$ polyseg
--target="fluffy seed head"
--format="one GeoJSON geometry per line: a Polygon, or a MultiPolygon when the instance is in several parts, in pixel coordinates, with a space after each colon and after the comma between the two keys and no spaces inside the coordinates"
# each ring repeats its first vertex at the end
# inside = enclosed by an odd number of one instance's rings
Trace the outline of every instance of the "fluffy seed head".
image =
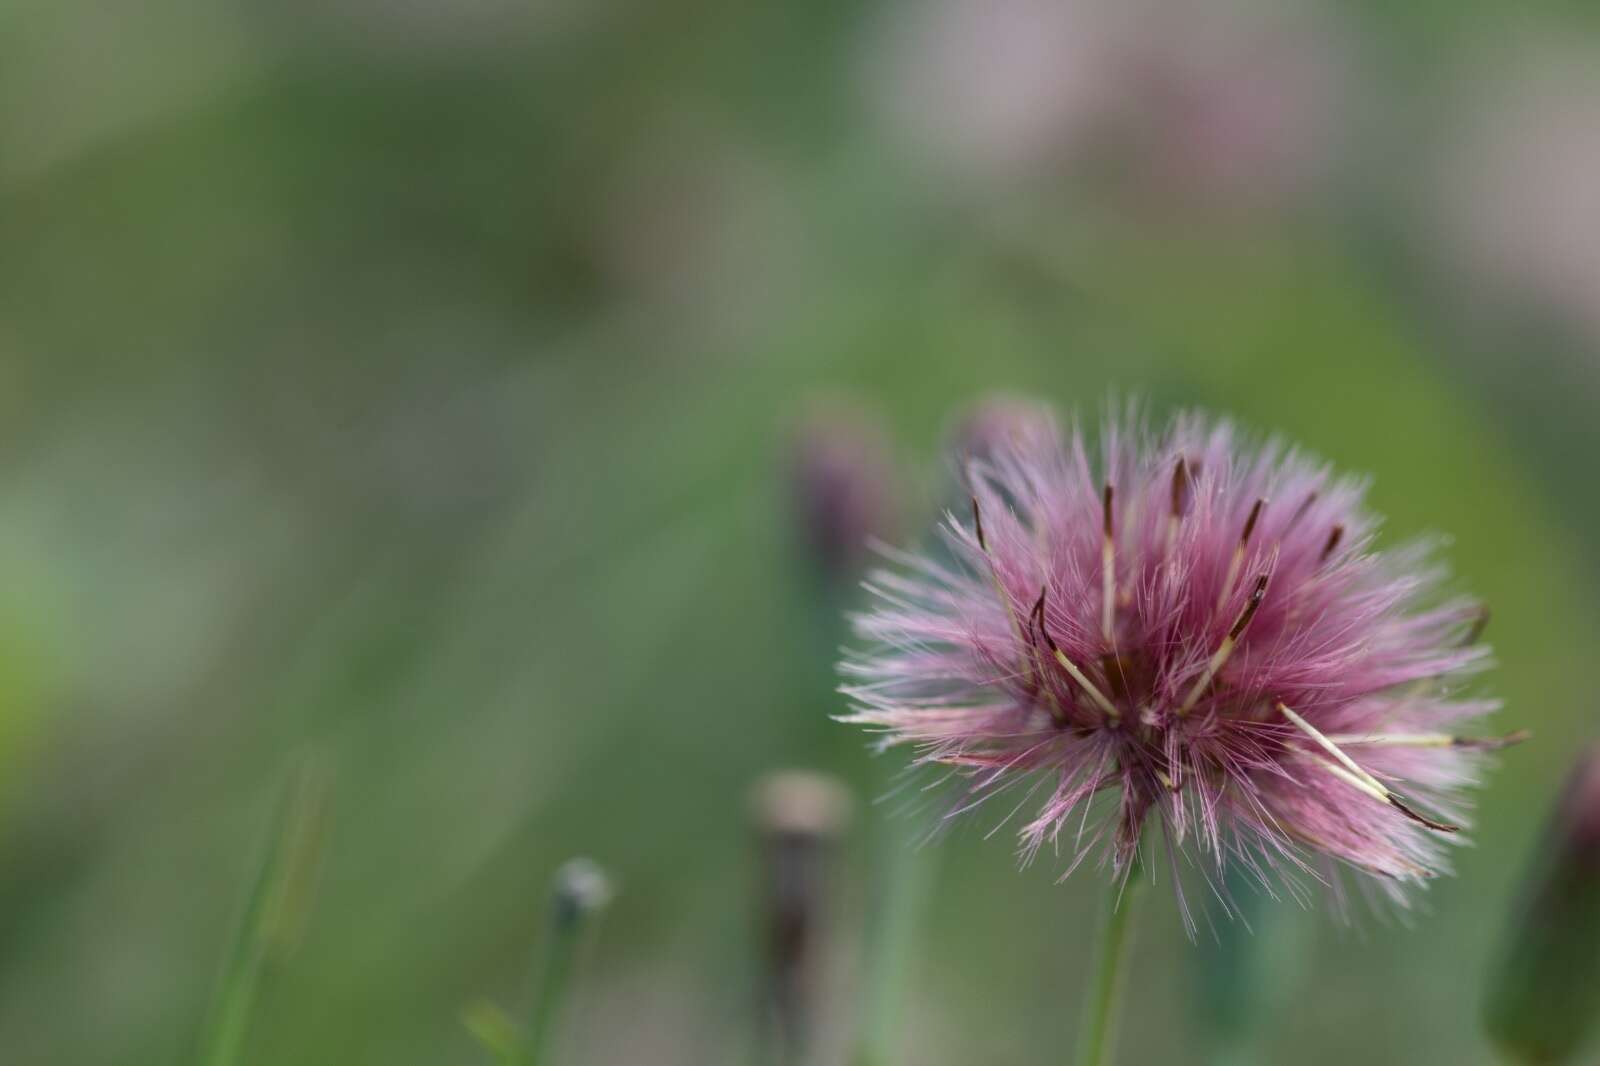
{"type": "Polygon", "coordinates": [[[842,664],[853,721],[882,731],[882,744],[914,746],[918,763],[950,767],[962,793],[947,819],[1001,797],[993,807],[1001,824],[1028,809],[1019,831],[1025,861],[1050,844],[1070,872],[1093,853],[1122,877],[1141,846],[1147,821],[1159,827],[1176,885],[1180,855],[1189,858],[1229,907],[1220,872],[1236,861],[1267,889],[1302,894],[1306,877],[1327,883],[1342,904],[1341,867],[1402,904],[1408,888],[1446,869],[1446,844],[1464,822],[1461,791],[1473,783],[1485,751],[1516,738],[1468,738],[1455,731],[1495,706],[1459,695],[1459,681],[1486,664],[1487,650],[1476,643],[1482,607],[1437,595],[1442,574],[1425,544],[1382,550],[1375,546],[1376,518],[1362,507],[1363,485],[1278,442],[1247,442],[1230,424],[1184,414],[1156,433],[1132,412],[1107,417],[1097,448],[1045,419],[994,441],[963,465],[971,503],[946,517],[939,547],[899,554],[867,583],[876,603],[854,625],[869,647],[842,664]]]}

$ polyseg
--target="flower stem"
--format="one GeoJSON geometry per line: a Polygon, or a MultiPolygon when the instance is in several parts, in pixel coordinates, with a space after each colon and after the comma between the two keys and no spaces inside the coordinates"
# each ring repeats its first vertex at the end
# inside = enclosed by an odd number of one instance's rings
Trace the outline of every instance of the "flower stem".
{"type": "Polygon", "coordinates": [[[1115,1052],[1115,1041],[1132,934],[1131,925],[1132,913],[1142,879],[1139,866],[1136,862],[1124,882],[1113,881],[1108,887],[1101,917],[1097,959],[1093,981],[1086,994],[1080,1028],[1077,1057],[1077,1066],[1110,1066],[1115,1052]]]}
{"type": "Polygon", "coordinates": [[[934,876],[937,856],[933,848],[917,848],[912,834],[897,826],[880,828],[889,839],[880,850],[882,860],[880,892],[869,914],[866,949],[865,1010],[852,1066],[892,1066],[903,1059],[900,1050],[903,1008],[910,969],[934,876]]]}

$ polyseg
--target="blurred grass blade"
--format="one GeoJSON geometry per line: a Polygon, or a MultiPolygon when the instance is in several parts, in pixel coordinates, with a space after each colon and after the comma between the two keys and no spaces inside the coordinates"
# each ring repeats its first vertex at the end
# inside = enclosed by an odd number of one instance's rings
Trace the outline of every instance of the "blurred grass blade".
{"type": "Polygon", "coordinates": [[[261,846],[261,857],[217,985],[195,1061],[201,1066],[235,1066],[240,1061],[246,1033],[264,971],[270,960],[286,958],[296,946],[310,908],[326,832],[331,773],[322,759],[308,755],[294,766],[261,846]]]}
{"type": "Polygon", "coordinates": [[[1197,1058],[1214,1066],[1243,1066],[1266,1061],[1264,1048],[1302,989],[1309,946],[1304,942],[1308,931],[1304,913],[1275,905],[1244,866],[1235,863],[1222,875],[1232,918],[1215,924],[1212,937],[1201,937],[1191,953],[1192,1023],[1204,1052],[1197,1058]]]}
{"type": "Polygon", "coordinates": [[[522,1060],[526,1043],[524,1035],[513,1019],[499,1005],[486,1001],[476,1001],[462,1010],[462,1021],[473,1037],[491,1053],[497,1063],[512,1066],[522,1060]]]}
{"type": "Polygon", "coordinates": [[[590,860],[579,857],[564,864],[555,876],[541,965],[527,1036],[521,1059],[522,1066],[546,1066],[550,1061],[559,1016],[569,990],[589,928],[612,898],[611,883],[601,868],[590,860]]]}

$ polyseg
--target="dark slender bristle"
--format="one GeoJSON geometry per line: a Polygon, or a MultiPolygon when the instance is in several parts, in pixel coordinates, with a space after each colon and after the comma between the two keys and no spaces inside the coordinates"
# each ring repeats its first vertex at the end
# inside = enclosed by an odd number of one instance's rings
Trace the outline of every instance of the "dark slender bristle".
{"type": "Polygon", "coordinates": [[[1038,620],[1038,628],[1041,634],[1043,630],[1043,623],[1042,614],[1045,596],[1045,591],[1041,587],[1041,593],[1030,610],[1028,623],[1030,644],[1036,644],[1036,639],[1033,635],[1036,617],[1038,620]]]}
{"type": "Polygon", "coordinates": [[[1249,624],[1261,604],[1269,579],[1269,575],[1265,573],[1259,575],[1244,608],[1228,634],[1229,639],[1236,641],[1249,624]]]}
{"type": "Polygon", "coordinates": [[[1336,524],[1331,530],[1322,550],[1320,559],[1325,562],[1338,547],[1344,535],[1345,527],[1341,524],[1336,524]]]}
{"type": "Polygon", "coordinates": [[[1475,613],[1472,623],[1460,643],[1460,647],[1468,647],[1477,643],[1481,637],[1490,619],[1490,611],[1487,605],[1480,604],[1475,613]]]}
{"type": "Polygon", "coordinates": [[[1103,535],[1108,540],[1112,539],[1114,535],[1113,505],[1114,489],[1112,484],[1108,482],[1103,486],[1103,535]]]}
{"type": "Polygon", "coordinates": [[[1522,729],[1501,736],[1483,737],[1470,737],[1460,736],[1453,738],[1451,746],[1466,749],[1484,751],[1500,750],[1524,742],[1532,736],[1531,730],[1522,729]]]}
{"type": "Polygon", "coordinates": [[[1189,494],[1190,476],[1188,464],[1184,456],[1180,455],[1177,460],[1173,474],[1170,499],[1171,513],[1175,518],[1182,517],[1187,508],[1189,494]]]}
{"type": "Polygon", "coordinates": [[[1313,491],[1308,494],[1294,513],[1285,531],[1293,528],[1300,521],[1316,502],[1319,497],[1317,492],[1313,491]]]}
{"type": "Polygon", "coordinates": [[[971,496],[971,506],[976,538],[981,550],[987,551],[986,539],[981,519],[980,507],[976,496],[971,496]]]}
{"type": "Polygon", "coordinates": [[[1389,803],[1406,816],[1424,826],[1437,831],[1451,833],[1459,832],[1461,827],[1428,818],[1406,804],[1396,795],[1390,792],[1389,803]]]}
{"type": "MultiPolygon", "coordinates": [[[[1028,618],[1028,638],[1031,650],[1037,652],[1039,635],[1042,635],[1051,653],[1055,655],[1056,649],[1054,643],[1045,631],[1043,614],[1045,597],[1045,591],[1042,586],[1040,595],[1030,610],[1028,618]]],[[[1047,710],[1058,726],[1064,726],[1070,723],[1064,711],[1051,692],[1042,674],[1035,683],[1031,683],[1031,690],[1035,698],[1042,694],[1047,697],[1047,710]]]]}
{"type": "Polygon", "coordinates": [[[1252,536],[1266,502],[1266,498],[1258,498],[1252,506],[1243,529],[1240,540],[1241,547],[1248,544],[1252,536]]]}
{"type": "Polygon", "coordinates": [[[1039,631],[1051,653],[1054,654],[1058,652],[1057,646],[1049,634],[1045,624],[1044,615],[1047,589],[1041,586],[1041,592],[1032,609],[1031,616],[1036,617],[1039,631]]]}

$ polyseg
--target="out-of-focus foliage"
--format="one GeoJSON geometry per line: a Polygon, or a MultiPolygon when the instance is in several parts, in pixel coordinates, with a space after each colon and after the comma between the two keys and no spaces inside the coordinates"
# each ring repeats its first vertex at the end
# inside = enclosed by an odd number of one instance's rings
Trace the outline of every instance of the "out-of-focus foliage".
{"type": "MultiPolygon", "coordinates": [[[[9,1062],[167,1063],[193,1046],[251,870],[253,843],[294,751],[325,749],[340,782],[318,894],[293,963],[265,976],[245,1062],[430,1064],[482,1061],[459,1013],[472,1001],[518,1002],[550,872],[569,854],[593,854],[620,887],[564,1037],[574,1063],[706,1063],[745,1053],[756,929],[754,855],[741,801],[751,781],[774,766],[821,766],[869,797],[888,791],[894,770],[831,719],[837,598],[810,567],[790,497],[789,448],[815,394],[848,395],[886,420],[910,529],[949,501],[949,471],[935,455],[963,404],[1001,388],[1093,413],[1109,390],[1221,409],[1373,475],[1393,538],[1448,530],[1461,583],[1491,603],[1504,727],[1536,731],[1492,779],[1457,878],[1437,884],[1410,930],[1280,910],[1302,955],[1263,1036],[1265,1062],[1487,1062],[1474,1005],[1513,877],[1574,742],[1591,734],[1598,500],[1587,467],[1600,438],[1597,218],[1576,194],[1594,148],[1558,133],[1600,110],[1600,92],[1580,77],[1534,77],[1551,47],[1576,71],[1600,46],[1596,27],[1563,5],[1121,5],[1108,0],[779,4],[594,2],[99,4],[19,0],[0,16],[0,848],[0,1057],[9,1062]]],[[[945,844],[907,994],[908,1063],[1029,1063],[1060,1058],[1084,980],[1094,873],[1056,886],[1049,861],[1019,875],[1004,839],[971,832],[945,844]]],[[[1197,1041],[1189,946],[1169,908],[1152,906],[1138,941],[1126,1061],[1182,1061],[1197,1041]]],[[[857,824],[840,927],[861,910],[889,802],[857,824]]],[[[854,1000],[847,934],[830,1018],[842,1028],[854,1000]]]]}

